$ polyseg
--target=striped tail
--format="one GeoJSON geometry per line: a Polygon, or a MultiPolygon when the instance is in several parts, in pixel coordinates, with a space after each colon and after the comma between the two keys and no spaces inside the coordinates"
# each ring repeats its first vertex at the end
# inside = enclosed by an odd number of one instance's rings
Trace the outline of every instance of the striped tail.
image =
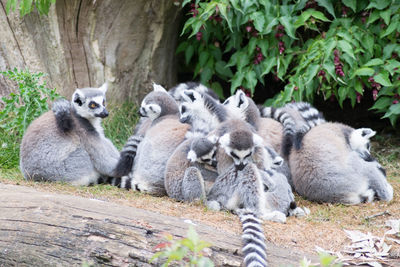
{"type": "MultiPolygon", "coordinates": [[[[296,123],[293,117],[287,112],[282,108],[264,107],[260,109],[261,115],[263,117],[271,118],[276,120],[280,122],[283,126],[283,138],[281,147],[283,156],[287,157],[289,154],[294,143],[296,147],[296,145],[301,143],[302,136],[301,132],[296,132],[296,123]]],[[[301,147],[298,145],[298,149],[301,147]]]]}
{"type": "Polygon", "coordinates": [[[127,141],[127,142],[123,148],[120,153],[120,159],[117,164],[117,165],[114,170],[114,176],[117,177],[127,176],[132,169],[138,146],[144,137],[141,135],[132,135],[127,141]]]}
{"type": "Polygon", "coordinates": [[[244,257],[244,266],[249,267],[263,267],[268,266],[267,259],[265,237],[263,233],[261,222],[257,217],[254,212],[246,210],[241,210],[238,212],[242,227],[242,240],[243,246],[242,250],[244,257]]]}
{"type": "Polygon", "coordinates": [[[57,127],[62,133],[66,133],[72,130],[74,126],[71,111],[71,106],[70,102],[64,99],[59,99],[53,103],[52,110],[55,116],[56,120],[57,127]]]}
{"type": "Polygon", "coordinates": [[[303,119],[305,120],[310,129],[316,126],[326,122],[326,121],[322,113],[320,112],[309,103],[305,102],[299,102],[295,103],[291,103],[286,105],[285,107],[288,107],[298,111],[303,119]]]}
{"type": "Polygon", "coordinates": [[[119,178],[112,178],[110,182],[111,185],[119,188],[123,188],[128,190],[132,189],[132,179],[128,176],[123,176],[119,178]]]}

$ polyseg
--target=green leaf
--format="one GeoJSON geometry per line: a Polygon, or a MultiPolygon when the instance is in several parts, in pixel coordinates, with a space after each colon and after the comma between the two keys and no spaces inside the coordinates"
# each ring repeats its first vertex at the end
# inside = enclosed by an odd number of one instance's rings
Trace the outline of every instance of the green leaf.
{"type": "Polygon", "coordinates": [[[200,52],[199,59],[199,63],[202,68],[206,63],[209,57],[209,52],[206,50],[202,50],[204,51],[200,52]]]}
{"type": "Polygon", "coordinates": [[[318,5],[323,7],[335,18],[336,18],[334,10],[334,8],[331,1],[327,0],[317,0],[318,5]]]}
{"type": "Polygon", "coordinates": [[[256,84],[257,86],[257,82],[256,73],[252,70],[248,71],[247,71],[245,75],[245,79],[247,83],[246,84],[247,86],[251,91],[253,94],[256,84]]]}
{"type": "Polygon", "coordinates": [[[242,72],[236,72],[236,73],[232,79],[231,84],[231,90],[230,88],[231,94],[234,94],[237,88],[242,85],[242,82],[244,77],[244,73],[242,72]]]}
{"type": "Polygon", "coordinates": [[[215,69],[217,73],[225,77],[232,78],[233,76],[233,74],[231,70],[227,65],[225,61],[217,61],[215,65],[215,69]]]}
{"type": "Polygon", "coordinates": [[[374,10],[369,16],[367,24],[369,25],[370,24],[374,22],[380,18],[380,14],[379,10],[374,10]]]}
{"type": "Polygon", "coordinates": [[[253,20],[253,24],[255,28],[258,32],[263,32],[263,31],[265,27],[265,17],[263,12],[258,11],[251,14],[250,15],[251,20],[253,20]]]}
{"type": "Polygon", "coordinates": [[[289,37],[290,37],[297,40],[298,38],[295,37],[295,29],[291,21],[291,18],[287,16],[283,16],[279,18],[280,23],[284,26],[285,30],[289,37]]]}
{"type": "Polygon", "coordinates": [[[294,25],[295,28],[297,29],[297,28],[302,26],[306,24],[304,23],[311,17],[311,13],[309,8],[308,10],[305,11],[301,13],[301,14],[295,22],[294,25]]]}
{"type": "Polygon", "coordinates": [[[181,6],[183,7],[190,2],[192,1],[190,0],[185,0],[183,1],[181,6]]]}
{"type": "Polygon", "coordinates": [[[312,81],[312,80],[316,75],[320,67],[318,64],[312,64],[308,66],[305,76],[305,85],[312,81]]]}
{"type": "Polygon", "coordinates": [[[238,54],[237,61],[237,67],[240,72],[245,66],[249,64],[250,61],[249,56],[247,53],[243,52],[239,52],[238,54]]]}
{"type": "Polygon", "coordinates": [[[15,11],[17,4],[17,0],[7,0],[6,7],[6,14],[9,14],[10,11],[16,12],[15,11]]]}
{"type": "Polygon", "coordinates": [[[211,84],[211,87],[216,94],[217,94],[220,99],[224,99],[223,89],[219,82],[215,82],[211,84]]]}
{"type": "Polygon", "coordinates": [[[395,71],[396,68],[400,68],[400,62],[396,60],[390,59],[391,60],[387,60],[387,64],[384,66],[385,70],[386,70],[391,74],[389,75],[393,75],[395,71]]]}
{"type": "Polygon", "coordinates": [[[386,110],[392,103],[393,99],[390,97],[379,97],[375,103],[370,109],[381,110],[386,110]]]}
{"type": "Polygon", "coordinates": [[[260,76],[262,77],[270,72],[273,66],[275,66],[277,63],[277,59],[274,57],[268,57],[268,58],[262,61],[262,63],[261,63],[264,70],[260,76]]]}
{"type": "Polygon", "coordinates": [[[185,55],[186,65],[188,65],[194,53],[194,48],[191,44],[185,51],[185,55]]]}
{"type": "Polygon", "coordinates": [[[346,53],[350,56],[355,60],[357,58],[355,58],[353,50],[351,46],[348,42],[344,40],[340,40],[339,42],[338,40],[338,46],[342,51],[346,53]]]}
{"type": "Polygon", "coordinates": [[[208,84],[211,79],[212,75],[213,75],[213,71],[210,67],[206,66],[207,67],[204,67],[200,74],[200,80],[202,84],[208,84]]]}
{"type": "Polygon", "coordinates": [[[389,0],[373,0],[369,2],[371,3],[366,7],[366,9],[375,8],[381,10],[385,8],[390,5],[390,3],[393,1],[389,0]]]}
{"type": "Polygon", "coordinates": [[[374,78],[375,82],[376,82],[382,85],[383,86],[392,86],[392,84],[389,78],[389,73],[386,71],[382,70],[379,74],[375,75],[374,78]]]}
{"type": "Polygon", "coordinates": [[[359,94],[363,94],[363,86],[360,80],[357,79],[355,82],[354,88],[356,92],[361,93],[359,94]]]}
{"type": "Polygon", "coordinates": [[[382,59],[376,58],[374,59],[372,59],[365,64],[363,65],[367,67],[370,66],[375,66],[384,64],[384,61],[382,59]]]}
{"type": "Polygon", "coordinates": [[[391,9],[386,9],[388,10],[380,11],[380,16],[384,21],[386,25],[389,25],[390,21],[391,11],[391,9]]]}
{"type": "Polygon", "coordinates": [[[339,100],[338,98],[338,100],[341,107],[342,109],[343,107],[343,101],[346,99],[347,95],[347,91],[350,90],[346,87],[340,87],[338,91],[339,100]]]}
{"type": "Polygon", "coordinates": [[[277,18],[273,18],[267,25],[265,31],[264,29],[263,34],[269,34],[276,25],[278,25],[279,21],[277,18]]]}
{"type": "Polygon", "coordinates": [[[385,31],[381,33],[380,38],[381,36],[381,38],[386,36],[390,34],[396,30],[399,24],[399,19],[398,21],[399,16],[395,16],[394,17],[391,23],[390,23],[385,31]],[[396,17],[396,19],[394,18],[396,17]]]}
{"type": "Polygon", "coordinates": [[[353,78],[356,76],[372,76],[374,73],[374,69],[366,67],[361,67],[363,68],[360,68],[355,71],[354,72],[351,76],[350,78],[352,79],[353,78]]]}
{"type": "Polygon", "coordinates": [[[325,22],[330,21],[322,12],[314,10],[315,9],[308,9],[312,11],[311,12],[312,17],[313,17],[320,20],[325,22]]]}
{"type": "Polygon", "coordinates": [[[356,13],[356,8],[357,2],[356,0],[342,0],[343,4],[352,9],[354,13],[355,11],[356,13]]]}
{"type": "Polygon", "coordinates": [[[220,3],[217,5],[221,14],[224,18],[227,23],[229,28],[232,33],[233,31],[231,23],[231,18],[230,20],[227,14],[227,5],[222,3],[220,3]]]}

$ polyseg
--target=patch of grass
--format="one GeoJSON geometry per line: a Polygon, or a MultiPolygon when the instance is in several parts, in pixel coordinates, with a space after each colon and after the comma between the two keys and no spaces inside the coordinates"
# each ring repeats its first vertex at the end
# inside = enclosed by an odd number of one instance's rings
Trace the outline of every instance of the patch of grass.
{"type": "Polygon", "coordinates": [[[19,149],[21,138],[12,133],[9,133],[2,129],[0,129],[0,169],[5,169],[14,168],[18,166],[19,164],[19,149]]]}
{"type": "Polygon", "coordinates": [[[103,123],[105,135],[107,137],[111,140],[118,149],[121,149],[127,140],[129,136],[131,136],[133,132],[134,127],[139,120],[138,107],[132,103],[126,102],[122,104],[110,103],[107,108],[110,113],[109,117],[104,120],[103,123]]]}

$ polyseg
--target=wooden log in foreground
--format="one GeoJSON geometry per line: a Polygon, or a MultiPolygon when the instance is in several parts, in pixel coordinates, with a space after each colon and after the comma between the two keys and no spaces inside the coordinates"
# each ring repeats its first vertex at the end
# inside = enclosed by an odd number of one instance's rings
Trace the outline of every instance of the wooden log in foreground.
{"type": "MultiPolygon", "coordinates": [[[[177,237],[182,237],[186,235],[189,226],[181,219],[114,203],[68,195],[40,192],[32,188],[21,186],[0,184],[0,266],[80,266],[84,263],[97,266],[150,266],[149,261],[153,254],[155,246],[164,241],[163,233],[167,232],[177,237]]],[[[225,232],[197,222],[195,228],[201,239],[212,243],[211,257],[216,266],[240,266],[242,262],[240,249],[241,245],[240,236],[225,232]]],[[[292,264],[297,267],[302,255],[288,249],[280,248],[268,243],[268,254],[270,266],[276,266],[292,264]]]]}

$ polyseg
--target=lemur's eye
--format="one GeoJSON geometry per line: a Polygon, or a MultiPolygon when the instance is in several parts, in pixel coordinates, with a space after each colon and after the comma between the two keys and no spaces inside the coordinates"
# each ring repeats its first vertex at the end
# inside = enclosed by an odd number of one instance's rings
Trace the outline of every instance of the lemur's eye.
{"type": "Polygon", "coordinates": [[[233,158],[239,159],[239,157],[236,153],[232,152],[230,153],[233,158]]]}
{"type": "Polygon", "coordinates": [[[89,108],[93,109],[99,106],[98,105],[98,104],[92,101],[92,102],[89,103],[89,108]]]}

